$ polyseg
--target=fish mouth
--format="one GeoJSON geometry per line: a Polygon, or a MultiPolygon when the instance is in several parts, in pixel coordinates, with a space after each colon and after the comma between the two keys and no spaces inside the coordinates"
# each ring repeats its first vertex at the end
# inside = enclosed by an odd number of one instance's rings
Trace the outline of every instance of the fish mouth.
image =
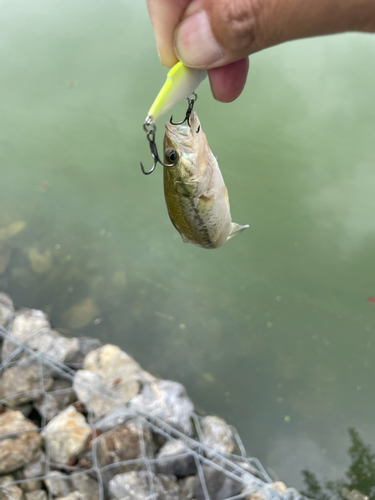
{"type": "Polygon", "coordinates": [[[166,126],[165,137],[167,142],[170,146],[175,149],[180,149],[186,151],[193,147],[193,139],[189,125],[175,125],[167,121],[166,126]]]}
{"type": "Polygon", "coordinates": [[[184,137],[188,137],[190,132],[190,127],[187,125],[176,125],[170,122],[166,122],[166,132],[167,132],[169,136],[180,137],[180,136],[184,137]]]}

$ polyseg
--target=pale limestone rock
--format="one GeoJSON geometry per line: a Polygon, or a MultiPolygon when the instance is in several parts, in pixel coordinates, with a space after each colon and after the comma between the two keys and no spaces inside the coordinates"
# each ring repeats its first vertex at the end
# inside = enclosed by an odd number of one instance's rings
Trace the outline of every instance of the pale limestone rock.
{"type": "MultiPolygon", "coordinates": [[[[8,323],[12,317],[14,313],[14,306],[12,301],[8,295],[4,293],[0,292],[0,327],[5,327],[8,323]]],[[[1,271],[0,269],[0,273],[1,275],[1,271]]]]}
{"type": "Polygon", "coordinates": [[[41,439],[39,435],[36,431],[36,426],[29,420],[24,417],[21,412],[9,410],[0,417],[0,436],[15,433],[15,435],[4,439],[0,439],[0,474],[5,474],[16,470],[33,461],[41,451],[41,439]],[[17,435],[17,432],[30,431],[21,433],[17,435]]]}
{"type": "Polygon", "coordinates": [[[206,416],[200,420],[200,424],[204,440],[203,441],[205,446],[217,452],[232,453],[234,446],[233,436],[230,428],[224,420],[216,416],[206,416]]]}
{"type": "Polygon", "coordinates": [[[191,435],[193,431],[191,419],[191,415],[194,409],[194,405],[188,397],[185,389],[180,383],[166,380],[161,381],[145,384],[141,393],[130,401],[130,407],[140,411],[144,411],[156,417],[160,418],[185,434],[191,435]]]}
{"type": "Polygon", "coordinates": [[[141,368],[139,364],[118,347],[113,345],[108,344],[100,348],[90,352],[85,358],[83,366],[84,369],[76,372],[74,382],[74,388],[78,397],[95,416],[99,418],[103,416],[115,408],[124,405],[131,399],[138,394],[142,383],[146,374],[141,368]]]}
{"type": "Polygon", "coordinates": [[[10,475],[0,477],[0,500],[22,500],[23,496],[23,492],[21,488],[17,485],[13,484],[14,485],[8,484],[14,481],[14,477],[10,475]]]}
{"type": "MultiPolygon", "coordinates": [[[[12,403],[19,405],[34,401],[39,398],[42,391],[40,369],[37,361],[27,357],[21,359],[17,364],[7,369],[0,380],[0,394],[2,398],[7,398],[12,396],[19,395],[16,399],[12,399],[12,403]]],[[[44,389],[47,390],[51,388],[53,384],[53,380],[52,376],[45,374],[43,378],[44,385],[44,389]]]]}
{"type": "Polygon", "coordinates": [[[42,433],[43,439],[49,443],[51,460],[60,463],[66,463],[83,451],[85,447],[87,440],[91,433],[90,427],[87,423],[83,415],[76,410],[73,406],[69,407],[52,419],[46,426],[42,433]]]}

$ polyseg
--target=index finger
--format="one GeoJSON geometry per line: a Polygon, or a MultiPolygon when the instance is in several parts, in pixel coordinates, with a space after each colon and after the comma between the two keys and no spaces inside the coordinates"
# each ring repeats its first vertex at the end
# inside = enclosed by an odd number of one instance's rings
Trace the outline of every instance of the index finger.
{"type": "Polygon", "coordinates": [[[147,0],[147,4],[149,13],[155,34],[159,57],[163,65],[167,67],[172,67],[178,61],[173,48],[173,40],[175,28],[180,22],[187,7],[192,0],[147,0]]]}

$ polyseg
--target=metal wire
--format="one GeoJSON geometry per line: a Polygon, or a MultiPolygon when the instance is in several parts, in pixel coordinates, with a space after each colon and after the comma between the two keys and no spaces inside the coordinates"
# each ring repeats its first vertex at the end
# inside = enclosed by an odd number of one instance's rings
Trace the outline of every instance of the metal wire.
{"type": "MultiPolygon", "coordinates": [[[[56,464],[51,460],[51,456],[48,439],[45,440],[45,473],[39,477],[15,480],[5,486],[0,486],[0,492],[12,485],[21,485],[30,481],[61,480],[61,478],[51,475],[51,471],[58,469],[70,472],[69,478],[84,476],[95,477],[98,483],[99,500],[105,500],[108,488],[108,475],[103,475],[107,471],[124,466],[137,465],[143,465],[147,475],[150,492],[150,499],[156,499],[153,469],[156,463],[166,462],[190,456],[194,458],[201,487],[205,500],[211,500],[202,465],[209,466],[219,471],[226,477],[238,482],[242,489],[240,494],[234,496],[229,500],[235,500],[243,498],[253,492],[259,491],[268,484],[270,489],[272,481],[265,469],[257,459],[247,457],[245,448],[237,432],[233,429],[233,435],[240,451],[240,455],[219,452],[210,448],[205,445],[198,415],[193,412],[191,416],[196,432],[196,437],[188,436],[157,416],[145,412],[143,408],[132,405],[131,409],[135,413],[138,432],[141,457],[101,466],[98,459],[98,447],[95,430],[95,421],[92,413],[88,412],[87,421],[92,431],[92,463],[89,469],[81,470],[76,466],[69,466],[56,464]],[[144,435],[145,428],[169,442],[177,442],[183,446],[183,452],[172,457],[152,458],[148,456],[144,435]],[[247,464],[246,471],[240,464],[247,464]]],[[[15,348],[8,357],[0,362],[0,379],[5,370],[15,365],[15,361],[21,354],[23,358],[28,358],[38,364],[39,382],[39,388],[32,395],[38,395],[42,398],[44,410],[42,414],[41,423],[38,429],[0,435],[0,440],[16,437],[24,433],[33,432],[41,433],[46,428],[47,422],[48,395],[68,393],[74,389],[47,390],[44,381],[47,372],[52,372],[55,376],[73,382],[75,371],[67,365],[59,362],[45,354],[37,352],[30,348],[30,340],[35,338],[41,332],[35,332],[28,337],[28,341],[21,343],[9,333],[7,329],[0,327],[0,346],[2,341],[11,342],[15,348]]],[[[109,388],[104,392],[96,388],[82,384],[83,389],[88,390],[91,394],[112,402],[118,402],[118,395],[109,388]]],[[[22,396],[30,396],[30,392],[11,395],[3,400],[7,404],[22,396]]],[[[285,497],[274,489],[272,498],[282,499],[285,497]]],[[[49,490],[49,498],[52,499],[52,492],[49,490]]]]}

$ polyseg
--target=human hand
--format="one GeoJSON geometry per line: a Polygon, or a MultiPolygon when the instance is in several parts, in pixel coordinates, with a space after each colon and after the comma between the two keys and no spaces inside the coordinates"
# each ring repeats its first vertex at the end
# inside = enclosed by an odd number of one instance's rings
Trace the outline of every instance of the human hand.
{"type": "Polygon", "coordinates": [[[300,38],[351,31],[375,32],[375,0],[147,0],[148,7],[155,34],[160,59],[164,66],[171,67],[179,60],[189,67],[207,69],[213,94],[216,99],[222,102],[231,102],[240,95],[245,85],[249,66],[248,55],[279,43],[300,38]]]}

